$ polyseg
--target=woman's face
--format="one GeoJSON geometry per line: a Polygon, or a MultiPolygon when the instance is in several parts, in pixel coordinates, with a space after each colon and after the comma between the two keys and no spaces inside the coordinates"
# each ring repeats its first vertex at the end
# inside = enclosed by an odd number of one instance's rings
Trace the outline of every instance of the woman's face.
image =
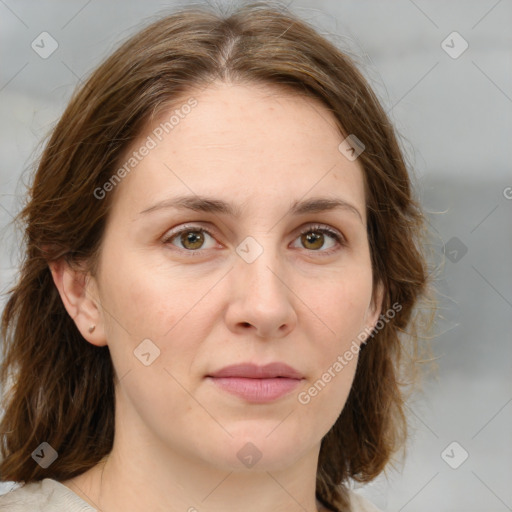
{"type": "Polygon", "coordinates": [[[372,271],[367,237],[363,173],[358,161],[350,161],[337,148],[343,140],[330,113],[316,101],[257,86],[215,84],[193,96],[188,108],[176,107],[180,114],[168,126],[171,110],[144,132],[125,157],[138,159],[111,193],[115,194],[93,290],[101,306],[105,336],[118,378],[116,436],[123,429],[136,430],[141,444],[220,467],[241,470],[257,462],[259,469],[284,468],[314,450],[342,412],[357,366],[358,336],[377,322],[381,303],[372,304],[372,271]],[[227,366],[244,363],[263,364],[282,362],[296,369],[301,379],[213,379],[209,376],[227,366]],[[355,355],[350,361],[343,355],[348,351],[355,355]]]}

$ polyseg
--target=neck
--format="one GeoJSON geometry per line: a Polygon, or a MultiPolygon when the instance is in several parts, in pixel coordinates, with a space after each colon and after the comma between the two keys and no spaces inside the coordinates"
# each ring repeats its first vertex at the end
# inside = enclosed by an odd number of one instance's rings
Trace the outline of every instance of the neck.
{"type": "Polygon", "coordinates": [[[102,512],[141,512],[149,510],[157,512],[218,512],[228,510],[244,510],[244,512],[327,512],[315,498],[314,475],[308,480],[312,482],[309,486],[304,480],[304,466],[308,465],[308,457],[298,463],[292,470],[248,472],[244,473],[207,468],[203,465],[194,466],[193,460],[183,461],[183,471],[175,472],[171,470],[157,472],[157,463],[149,470],[144,469],[139,458],[135,456],[132,460],[113,450],[100,464],[79,476],[62,483],[95,508],[102,512]]]}

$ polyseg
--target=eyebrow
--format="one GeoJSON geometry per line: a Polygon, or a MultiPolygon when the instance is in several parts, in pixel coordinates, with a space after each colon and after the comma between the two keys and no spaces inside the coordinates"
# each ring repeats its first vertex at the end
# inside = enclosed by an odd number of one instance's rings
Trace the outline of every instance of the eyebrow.
{"type": "MultiPolygon", "coordinates": [[[[185,195],[163,200],[140,212],[140,214],[146,214],[157,210],[170,208],[183,209],[187,209],[200,212],[222,214],[238,218],[241,216],[242,211],[241,207],[216,198],[194,195],[185,195]]],[[[358,209],[348,202],[340,198],[317,197],[305,200],[293,202],[287,214],[300,215],[341,209],[354,213],[363,222],[362,216],[358,209]]]]}

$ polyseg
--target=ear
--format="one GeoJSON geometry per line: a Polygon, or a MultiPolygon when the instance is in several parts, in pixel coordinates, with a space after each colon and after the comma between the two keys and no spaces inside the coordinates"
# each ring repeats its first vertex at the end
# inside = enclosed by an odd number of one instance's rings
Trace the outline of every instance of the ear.
{"type": "Polygon", "coordinates": [[[103,317],[98,299],[98,291],[95,279],[87,273],[83,271],[72,269],[68,263],[61,259],[60,260],[49,264],[53,279],[61,297],[63,303],[68,313],[75,323],[82,336],[91,344],[99,346],[103,346],[107,344],[105,333],[103,317]],[[92,332],[89,331],[94,326],[92,332]]]}
{"type": "Polygon", "coordinates": [[[384,295],[384,285],[380,280],[377,284],[376,288],[373,292],[371,302],[367,311],[365,323],[366,331],[368,334],[372,332],[376,325],[379,320],[379,316],[381,315],[382,306],[384,295]]]}

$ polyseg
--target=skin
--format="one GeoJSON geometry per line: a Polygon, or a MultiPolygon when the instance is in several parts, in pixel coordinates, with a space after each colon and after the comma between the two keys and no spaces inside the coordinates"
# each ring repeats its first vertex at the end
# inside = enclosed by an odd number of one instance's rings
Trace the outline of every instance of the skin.
{"type": "MultiPolygon", "coordinates": [[[[111,454],[91,470],[62,483],[93,506],[104,511],[218,512],[228,510],[259,512],[322,510],[315,498],[315,479],[321,440],[343,410],[357,365],[357,355],[307,404],[299,403],[298,393],[310,388],[363,331],[376,325],[381,308],[382,289],[372,290],[372,271],[367,237],[363,171],[357,160],[349,162],[337,148],[343,139],[332,115],[319,102],[266,86],[215,83],[193,95],[199,104],[116,187],[95,277],[74,271],[61,261],[52,265],[52,274],[66,308],[86,340],[96,346],[108,345],[117,375],[115,444],[111,454]],[[249,361],[261,364],[281,360],[302,372],[304,379],[296,390],[272,403],[254,404],[220,390],[204,376],[229,364],[249,361]],[[165,207],[140,214],[157,203],[182,194],[211,196],[239,206],[241,217],[165,207]],[[287,213],[292,202],[314,197],[340,198],[354,206],[362,216],[344,208],[298,215],[287,213]],[[336,230],[346,239],[343,246],[327,233],[311,243],[300,231],[316,224],[336,230]],[[188,224],[210,230],[195,245],[169,235],[188,224]],[[133,353],[143,339],[149,339],[160,351],[160,355],[147,367],[133,353]],[[250,235],[264,251],[249,264],[235,250],[250,235]],[[256,447],[262,458],[250,469],[236,455],[249,442],[256,447]]],[[[137,149],[151,132],[151,126],[129,150],[137,149]]]]}

